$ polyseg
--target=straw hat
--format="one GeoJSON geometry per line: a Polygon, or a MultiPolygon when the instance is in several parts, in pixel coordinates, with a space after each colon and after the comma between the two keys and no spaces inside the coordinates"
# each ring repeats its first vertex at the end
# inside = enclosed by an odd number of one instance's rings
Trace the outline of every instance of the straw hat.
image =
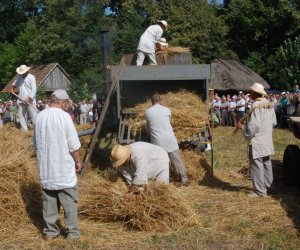
{"type": "Polygon", "coordinates": [[[26,65],[22,65],[16,69],[16,72],[21,75],[25,74],[25,73],[31,69],[31,67],[27,67],[26,65]]]}
{"type": "Polygon", "coordinates": [[[257,93],[262,95],[266,95],[267,94],[264,89],[263,85],[259,83],[254,83],[250,88],[251,90],[257,93]]]}
{"type": "Polygon", "coordinates": [[[125,145],[123,146],[119,144],[116,144],[118,145],[114,146],[111,152],[111,157],[113,165],[113,167],[117,168],[118,167],[120,166],[127,160],[131,153],[131,150],[130,145],[125,145]]]}
{"type": "Polygon", "coordinates": [[[167,31],[168,26],[167,22],[164,20],[159,20],[158,23],[163,25],[167,31]]]}

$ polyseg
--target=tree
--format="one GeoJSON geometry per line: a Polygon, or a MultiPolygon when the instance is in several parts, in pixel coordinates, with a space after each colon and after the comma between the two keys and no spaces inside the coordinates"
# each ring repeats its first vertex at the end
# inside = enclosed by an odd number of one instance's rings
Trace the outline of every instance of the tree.
{"type": "Polygon", "coordinates": [[[275,54],[272,58],[272,63],[269,64],[269,72],[274,72],[269,75],[270,79],[274,82],[273,86],[275,86],[281,89],[291,89],[296,84],[300,82],[300,37],[296,37],[294,40],[288,39],[277,49],[275,54]]]}
{"type": "Polygon", "coordinates": [[[231,0],[229,5],[225,12],[225,19],[230,29],[227,37],[230,41],[230,47],[239,55],[240,59],[244,60],[253,52],[262,53],[265,58],[266,58],[274,52],[273,49],[279,47],[285,39],[287,39],[292,29],[293,21],[293,13],[294,9],[289,0],[231,0]]]}

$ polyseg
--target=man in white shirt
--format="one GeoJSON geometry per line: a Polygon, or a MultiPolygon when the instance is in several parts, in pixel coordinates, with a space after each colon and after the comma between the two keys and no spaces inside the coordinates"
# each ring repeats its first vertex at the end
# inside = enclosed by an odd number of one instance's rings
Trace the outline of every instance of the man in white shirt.
{"type": "Polygon", "coordinates": [[[258,83],[254,83],[251,87],[251,98],[254,102],[249,113],[248,121],[238,122],[237,127],[243,130],[244,137],[249,140],[249,156],[251,164],[251,174],[254,191],[255,192],[248,195],[251,197],[267,196],[267,195],[270,190],[273,180],[272,163],[270,157],[274,152],[272,136],[273,128],[276,124],[276,117],[274,109],[274,104],[268,101],[264,96],[267,95],[262,84],[258,83]]]}
{"type": "Polygon", "coordinates": [[[13,95],[16,95],[17,88],[19,92],[18,95],[19,99],[17,100],[18,108],[18,114],[21,127],[22,131],[28,131],[27,120],[27,115],[29,112],[33,127],[35,124],[37,114],[37,110],[35,109],[36,101],[35,97],[36,93],[36,80],[33,75],[29,73],[30,68],[25,65],[22,65],[15,70],[19,75],[17,79],[14,82],[10,90],[13,95]]]}
{"type": "Polygon", "coordinates": [[[165,183],[169,183],[169,159],[168,155],[166,151],[160,147],[149,143],[143,142],[136,142],[129,145],[117,145],[113,148],[111,152],[111,156],[113,164],[113,167],[118,168],[118,170],[125,178],[129,185],[129,193],[134,194],[138,193],[139,188],[143,187],[148,184],[148,181],[152,179],[158,182],[165,183]]]}
{"type": "Polygon", "coordinates": [[[140,39],[139,44],[137,50],[137,66],[142,66],[146,55],[149,59],[150,63],[150,65],[157,65],[155,54],[155,50],[156,44],[160,42],[161,37],[164,31],[166,31],[168,26],[167,22],[164,20],[160,20],[157,24],[149,26],[143,34],[140,39]]]}
{"type": "Polygon", "coordinates": [[[80,144],[76,130],[69,114],[64,111],[67,107],[69,103],[69,97],[65,90],[60,89],[53,92],[51,96],[51,103],[49,108],[42,111],[38,114],[34,134],[34,142],[36,149],[39,175],[43,198],[43,216],[46,224],[43,230],[45,236],[45,240],[51,240],[60,235],[60,230],[56,223],[59,215],[59,203],[63,206],[65,213],[65,222],[67,229],[67,239],[74,239],[79,238],[80,232],[78,228],[77,209],[78,198],[77,181],[76,172],[81,172],[81,164],[79,152],[80,144]]]}
{"type": "Polygon", "coordinates": [[[168,153],[171,163],[174,167],[177,173],[181,178],[181,183],[184,185],[188,185],[188,179],[186,173],[186,169],[182,160],[180,156],[179,147],[170,121],[171,119],[171,110],[168,108],[160,104],[160,95],[156,94],[152,96],[152,104],[153,106],[145,111],[145,118],[147,122],[148,128],[149,130],[151,143],[159,146],[163,148],[168,153]]]}

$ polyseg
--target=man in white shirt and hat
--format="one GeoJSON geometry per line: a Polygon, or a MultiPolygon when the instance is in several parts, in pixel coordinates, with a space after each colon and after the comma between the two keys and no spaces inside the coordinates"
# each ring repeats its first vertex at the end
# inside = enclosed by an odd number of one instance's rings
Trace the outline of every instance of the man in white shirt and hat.
{"type": "Polygon", "coordinates": [[[151,99],[152,103],[152,107],[148,108],[145,112],[145,118],[147,122],[148,128],[149,130],[151,143],[159,146],[163,148],[168,153],[171,163],[181,178],[181,185],[188,185],[188,179],[186,173],[186,169],[180,155],[179,148],[170,120],[171,120],[171,110],[168,108],[160,104],[161,100],[159,94],[154,94],[151,99]]]}
{"type": "Polygon", "coordinates": [[[80,233],[78,226],[77,212],[78,194],[76,172],[81,172],[81,163],[79,151],[81,145],[77,133],[70,115],[65,111],[69,104],[70,100],[66,90],[58,89],[53,92],[50,98],[51,103],[49,108],[42,111],[38,114],[34,134],[34,143],[36,148],[39,176],[43,199],[43,214],[45,225],[43,232],[45,236],[45,240],[51,240],[60,235],[60,231],[56,222],[58,218],[61,204],[64,209],[65,218],[65,222],[67,229],[67,239],[79,239],[80,233]]]}
{"type": "Polygon", "coordinates": [[[119,172],[123,175],[129,185],[129,193],[135,194],[143,187],[148,184],[149,180],[154,180],[161,183],[169,183],[169,159],[168,155],[166,151],[160,147],[146,142],[136,142],[129,145],[118,145],[114,146],[111,152],[111,156],[113,167],[117,168],[119,172]]]}
{"type": "Polygon", "coordinates": [[[17,102],[18,106],[18,112],[19,120],[21,127],[22,131],[28,131],[27,120],[27,114],[29,114],[34,127],[35,123],[37,114],[36,103],[35,94],[36,96],[36,80],[33,75],[29,73],[30,68],[25,65],[22,65],[15,70],[19,75],[17,79],[14,82],[10,90],[13,95],[17,95],[16,91],[18,90],[18,98],[17,102]]]}
{"type": "Polygon", "coordinates": [[[141,36],[137,50],[137,66],[139,66],[143,65],[144,60],[146,55],[150,61],[150,65],[157,65],[155,54],[155,52],[156,44],[159,43],[163,32],[167,30],[168,26],[167,22],[164,20],[160,20],[157,24],[149,26],[146,30],[141,36]]]}
{"type": "Polygon", "coordinates": [[[237,125],[238,128],[243,128],[244,137],[249,140],[249,156],[251,164],[251,174],[254,192],[248,195],[251,197],[266,196],[271,189],[273,178],[272,165],[270,157],[274,152],[272,136],[273,128],[276,124],[276,117],[274,109],[274,104],[268,101],[264,96],[266,93],[262,84],[258,83],[254,83],[251,87],[251,91],[250,94],[251,98],[254,102],[250,111],[248,119],[244,125],[241,121],[237,125]]]}

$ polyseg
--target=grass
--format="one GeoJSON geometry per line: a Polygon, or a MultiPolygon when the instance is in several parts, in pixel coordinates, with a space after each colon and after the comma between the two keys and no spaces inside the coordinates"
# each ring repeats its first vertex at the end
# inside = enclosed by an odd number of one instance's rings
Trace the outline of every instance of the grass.
{"type": "MultiPolygon", "coordinates": [[[[213,130],[214,140],[214,179],[204,178],[199,185],[194,185],[179,188],[180,195],[186,200],[200,218],[200,224],[189,229],[177,228],[176,230],[159,233],[155,232],[143,232],[126,230],[119,223],[105,223],[91,222],[80,217],[80,224],[82,235],[80,242],[69,242],[61,238],[49,243],[43,241],[40,226],[33,217],[32,224],[26,228],[21,225],[15,228],[15,233],[11,237],[7,237],[0,242],[0,249],[300,249],[300,193],[298,189],[289,188],[281,185],[280,174],[282,166],[282,158],[285,147],[289,144],[300,144],[288,130],[274,129],[274,136],[275,154],[272,158],[274,162],[275,180],[280,188],[280,195],[263,198],[249,199],[245,193],[252,189],[251,181],[237,172],[242,168],[248,165],[247,154],[247,145],[240,132],[233,136],[233,128],[219,127],[213,130]]],[[[206,153],[205,157],[210,163],[210,154],[206,153]]]]}

